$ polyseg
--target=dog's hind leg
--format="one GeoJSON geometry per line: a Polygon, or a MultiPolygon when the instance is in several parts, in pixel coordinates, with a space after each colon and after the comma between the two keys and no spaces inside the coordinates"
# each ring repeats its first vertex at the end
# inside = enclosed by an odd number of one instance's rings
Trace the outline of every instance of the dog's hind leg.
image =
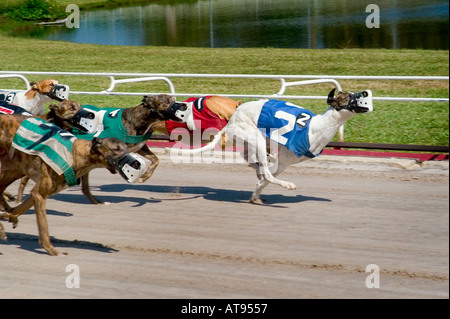
{"type": "Polygon", "coordinates": [[[25,189],[25,188],[29,181],[29,177],[25,176],[21,179],[21,181],[18,190],[16,201],[16,203],[20,203],[22,202],[25,189]]]}
{"type": "Polygon", "coordinates": [[[11,223],[13,223],[13,228],[16,228],[18,223],[18,217],[20,216],[29,210],[33,205],[33,198],[29,195],[21,204],[9,210],[1,215],[2,218],[8,218],[11,223]]]}
{"type": "Polygon", "coordinates": [[[2,209],[6,211],[10,211],[12,209],[8,203],[7,202],[9,196],[8,196],[5,192],[0,195],[0,209],[2,209]]]}
{"type": "MultiPolygon", "coordinates": [[[[254,192],[251,197],[250,202],[254,204],[263,204],[263,202],[260,198],[260,196],[264,188],[270,184],[270,182],[262,176],[260,176],[258,183],[257,181],[257,186],[254,192]]],[[[276,172],[273,173],[273,176],[276,177],[284,171],[287,167],[286,165],[279,163],[278,162],[276,172]]]]}
{"type": "MultiPolygon", "coordinates": [[[[270,172],[268,158],[267,160],[267,155],[266,140],[260,132],[258,131],[259,134],[255,135],[256,147],[256,152],[257,158],[259,165],[259,169],[258,174],[260,174],[267,182],[281,186],[290,190],[292,190],[296,188],[295,184],[285,181],[280,180],[274,177],[274,175],[270,172]]],[[[275,167],[276,168],[271,168],[276,172],[278,172],[279,168],[275,167]]],[[[282,163],[278,163],[274,165],[279,165],[282,163]]]]}

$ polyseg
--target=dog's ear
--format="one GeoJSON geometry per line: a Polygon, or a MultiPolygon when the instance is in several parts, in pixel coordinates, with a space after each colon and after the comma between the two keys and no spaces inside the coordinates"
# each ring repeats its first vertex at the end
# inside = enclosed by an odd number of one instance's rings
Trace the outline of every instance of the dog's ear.
{"type": "Polygon", "coordinates": [[[330,105],[336,110],[339,111],[348,106],[350,102],[351,94],[350,92],[345,92],[339,91],[338,95],[337,96],[332,98],[330,105]]]}
{"type": "Polygon", "coordinates": [[[150,109],[159,110],[166,109],[169,105],[170,107],[171,103],[175,101],[175,98],[169,95],[165,94],[159,94],[161,95],[145,96],[143,97],[142,103],[144,106],[150,109]]]}
{"type": "Polygon", "coordinates": [[[71,116],[71,117],[80,110],[82,109],[82,107],[80,103],[72,100],[65,100],[61,102],[60,102],[59,106],[63,109],[65,115],[67,116],[71,116]]]}
{"type": "Polygon", "coordinates": [[[65,100],[57,104],[51,104],[49,107],[50,111],[54,111],[52,112],[58,117],[64,119],[70,119],[82,108],[80,103],[77,102],[72,100],[65,100]]]}
{"type": "Polygon", "coordinates": [[[99,153],[98,152],[98,148],[101,144],[101,140],[99,138],[95,137],[92,139],[91,152],[93,154],[99,153]]]}
{"type": "Polygon", "coordinates": [[[49,106],[49,110],[55,112],[58,108],[58,104],[50,104],[49,106]]]}
{"type": "Polygon", "coordinates": [[[347,102],[349,94],[348,93],[339,91],[339,92],[337,96],[334,96],[336,89],[333,89],[329,94],[327,100],[327,104],[331,106],[336,110],[339,111],[341,110],[343,106],[348,104],[347,102]]]}
{"type": "Polygon", "coordinates": [[[142,105],[147,108],[152,109],[156,109],[156,101],[155,96],[144,96],[142,101],[142,105]]]}
{"type": "Polygon", "coordinates": [[[334,96],[336,89],[334,89],[330,91],[328,95],[327,102],[328,105],[332,105],[332,103],[335,99],[334,96]]]}
{"type": "Polygon", "coordinates": [[[30,83],[31,87],[33,90],[42,91],[43,87],[42,86],[42,82],[40,81],[35,81],[30,83]]]}

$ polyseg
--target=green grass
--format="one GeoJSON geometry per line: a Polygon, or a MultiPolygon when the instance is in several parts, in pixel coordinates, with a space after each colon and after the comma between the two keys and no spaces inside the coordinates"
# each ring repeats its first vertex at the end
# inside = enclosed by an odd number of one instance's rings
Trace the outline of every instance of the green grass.
{"type": "MultiPolygon", "coordinates": [[[[221,49],[168,47],[104,46],[7,37],[0,34],[0,58],[3,70],[40,71],[171,73],[261,74],[363,75],[434,75],[449,76],[449,51],[409,50],[367,50],[361,49],[327,50],[275,49],[221,49]]],[[[449,145],[449,103],[374,102],[374,113],[354,116],[346,125],[345,140],[349,142],[362,142],[404,144],[449,145]]],[[[449,97],[449,81],[346,81],[340,81],[344,90],[356,91],[371,88],[375,96],[420,97],[449,97]]],[[[176,92],[227,94],[274,94],[280,90],[280,81],[221,79],[182,79],[174,78],[176,92]]],[[[102,107],[130,107],[139,103],[140,97],[96,96],[72,95],[72,99],[102,107]]],[[[104,77],[56,77],[60,82],[69,84],[73,91],[100,91],[109,87],[109,79],[104,77]]],[[[169,92],[167,85],[162,82],[117,85],[116,91],[143,92],[169,92]]],[[[286,95],[326,95],[330,89],[330,84],[287,89],[286,95]]],[[[321,114],[328,108],[324,101],[299,100],[292,101],[321,114]]],[[[20,81],[0,79],[0,88],[24,88],[20,81]]],[[[29,80],[40,80],[43,76],[30,76],[29,80]]]]}
{"type": "MultiPolygon", "coordinates": [[[[82,9],[86,9],[101,8],[128,5],[146,4],[146,3],[168,1],[166,0],[45,0],[51,2],[54,4],[63,8],[70,4],[74,4],[78,5],[82,9]]],[[[0,13],[24,2],[26,0],[1,0],[0,5],[0,13]]],[[[177,1],[187,1],[185,0],[174,0],[177,1]]]]}

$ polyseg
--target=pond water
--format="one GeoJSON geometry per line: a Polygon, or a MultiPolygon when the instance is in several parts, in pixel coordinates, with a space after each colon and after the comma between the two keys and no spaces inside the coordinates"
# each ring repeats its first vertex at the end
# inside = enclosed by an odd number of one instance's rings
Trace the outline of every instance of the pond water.
{"type": "Polygon", "coordinates": [[[28,35],[33,37],[82,43],[90,43],[111,45],[213,47],[235,47],[320,48],[415,48],[448,50],[449,44],[448,30],[449,26],[449,2],[438,0],[370,0],[366,1],[334,0],[210,0],[188,1],[177,4],[162,4],[157,2],[147,5],[81,12],[79,28],[70,29],[64,26],[35,27],[28,35]],[[365,21],[372,12],[366,12],[366,6],[371,3],[376,3],[380,9],[379,20],[379,28],[368,28],[365,21]]]}

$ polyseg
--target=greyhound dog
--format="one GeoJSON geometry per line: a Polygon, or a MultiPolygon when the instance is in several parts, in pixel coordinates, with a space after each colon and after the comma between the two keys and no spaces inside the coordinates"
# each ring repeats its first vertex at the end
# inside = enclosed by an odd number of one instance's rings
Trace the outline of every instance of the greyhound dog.
{"type": "MultiPolygon", "coordinates": [[[[75,101],[69,100],[64,100],[57,104],[51,104],[49,107],[49,112],[43,115],[39,116],[39,118],[52,123],[56,125],[66,131],[72,131],[73,125],[71,122],[75,114],[81,110],[81,104],[75,101]]],[[[20,114],[29,116],[33,116],[29,112],[22,108],[16,105],[11,104],[0,100],[0,114],[20,114]]],[[[22,179],[21,183],[19,187],[17,198],[17,202],[21,202],[23,195],[24,189],[28,181],[28,177],[24,176],[22,179]]],[[[14,196],[4,191],[3,195],[6,196],[9,200],[13,200],[14,196]]]]}
{"type": "Polygon", "coordinates": [[[213,149],[220,140],[222,135],[226,133],[230,139],[235,138],[237,142],[244,146],[243,157],[257,172],[258,181],[256,189],[251,197],[250,202],[256,204],[262,204],[260,197],[262,190],[270,183],[292,190],[296,188],[295,184],[275,178],[289,166],[320,155],[325,146],[332,140],[341,125],[348,121],[356,113],[367,113],[373,111],[372,92],[369,90],[358,93],[340,92],[336,97],[333,89],[328,96],[327,102],[330,107],[325,113],[317,115],[299,106],[281,101],[273,100],[262,100],[245,103],[239,106],[226,127],[216,135],[212,142],[202,148],[190,151],[184,151],[183,154],[197,154],[213,149]],[[267,154],[267,144],[269,140],[275,141],[278,149],[276,154],[267,154]]]}
{"type": "Polygon", "coordinates": [[[11,91],[13,92],[0,91],[0,101],[4,101],[21,107],[33,115],[38,116],[44,114],[44,106],[45,104],[54,100],[60,101],[68,99],[69,91],[69,87],[66,85],[61,85],[57,80],[49,79],[29,83],[32,87],[27,91],[19,92],[11,91]]]}
{"type": "MultiPolygon", "coordinates": [[[[120,167],[116,164],[135,150],[129,149],[125,143],[115,138],[95,138],[91,141],[79,139],[67,132],[62,130],[54,125],[41,119],[20,115],[0,115],[0,200],[3,201],[3,193],[8,186],[16,180],[26,176],[34,181],[35,185],[26,200],[21,204],[13,208],[7,207],[6,212],[0,213],[0,218],[7,219],[16,226],[18,222],[18,217],[34,206],[38,225],[40,245],[51,255],[57,255],[58,253],[50,242],[46,213],[46,199],[68,187],[77,184],[79,179],[95,168],[105,167],[115,174],[120,167]],[[42,155],[44,149],[51,148],[52,152],[42,155]],[[55,139],[57,144],[50,144],[49,139],[55,139]],[[32,148],[47,143],[44,148],[32,148]],[[25,138],[25,133],[32,137],[25,138]],[[39,139],[39,144],[36,140],[35,136],[39,139]],[[61,158],[65,158],[61,164],[61,158]]],[[[0,230],[0,238],[6,239],[6,235],[2,226],[0,230]]]]}
{"type": "MultiPolygon", "coordinates": [[[[75,114],[71,113],[73,118],[69,119],[67,114],[62,122],[66,125],[76,126],[68,130],[81,139],[91,140],[95,137],[116,137],[127,143],[128,147],[132,147],[140,157],[146,161],[142,167],[146,169],[135,176],[139,175],[139,181],[143,182],[150,178],[155,170],[159,163],[158,157],[150,150],[146,144],[146,140],[151,136],[154,124],[163,121],[170,120],[178,122],[185,120],[184,115],[188,113],[187,106],[176,102],[174,98],[168,95],[163,94],[152,96],[145,96],[140,104],[131,108],[104,108],[100,109],[90,105],[85,105],[75,114]]],[[[93,204],[104,204],[90,192],[89,177],[89,172],[81,178],[82,192],[93,204]]],[[[25,177],[20,184],[17,199],[18,202],[22,201],[23,193],[29,178],[25,177]]],[[[123,176],[126,180],[130,181],[127,176],[123,176]]]]}
{"type": "MultiPolygon", "coordinates": [[[[172,120],[172,121],[181,122],[185,120],[187,116],[191,112],[185,104],[176,102],[174,98],[168,95],[162,94],[153,96],[145,96],[140,104],[131,108],[107,108],[99,109],[93,106],[86,105],[74,115],[70,121],[64,120],[65,125],[75,125],[76,127],[71,130],[78,138],[91,140],[95,137],[116,137],[127,143],[128,147],[132,147],[141,158],[137,158],[142,164],[143,171],[133,174],[139,177],[139,182],[144,182],[151,177],[159,163],[158,157],[150,150],[146,144],[146,140],[150,137],[153,131],[153,125],[161,121],[172,120]]],[[[90,190],[89,181],[89,172],[81,176],[82,192],[93,204],[104,204],[94,196],[90,190]]],[[[26,177],[21,183],[18,194],[17,201],[21,201],[24,189],[28,181],[26,177]]],[[[121,175],[130,182],[129,176],[121,175]]]]}
{"type": "Polygon", "coordinates": [[[219,130],[223,129],[227,124],[237,107],[242,104],[242,101],[238,101],[222,96],[207,96],[199,98],[191,98],[183,102],[192,104],[192,119],[182,123],[171,121],[162,121],[154,125],[154,130],[164,134],[170,135],[174,129],[181,128],[187,129],[191,132],[197,129],[204,130],[213,127],[219,130]],[[200,127],[196,127],[195,122],[200,123],[200,127]]]}

